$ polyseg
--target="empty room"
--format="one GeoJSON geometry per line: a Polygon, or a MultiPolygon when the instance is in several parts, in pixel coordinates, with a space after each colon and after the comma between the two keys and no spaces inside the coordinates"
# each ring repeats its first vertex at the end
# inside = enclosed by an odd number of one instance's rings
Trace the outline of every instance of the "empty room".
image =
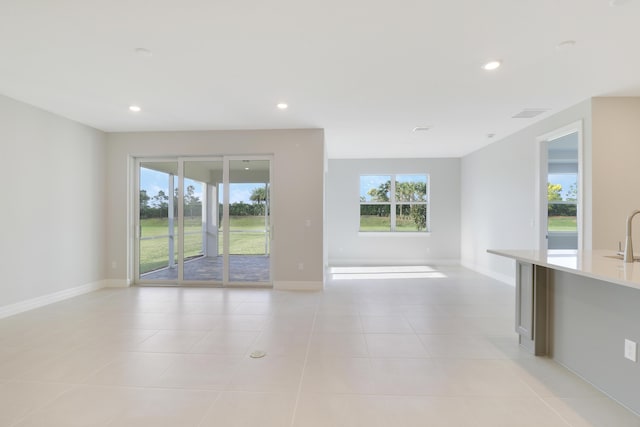
{"type": "Polygon", "coordinates": [[[635,54],[640,36],[640,0],[402,2],[272,2],[5,0],[0,1],[0,153],[4,190],[0,212],[0,426],[271,426],[275,427],[390,426],[640,426],[640,265],[640,192],[640,56],[635,54]]]}

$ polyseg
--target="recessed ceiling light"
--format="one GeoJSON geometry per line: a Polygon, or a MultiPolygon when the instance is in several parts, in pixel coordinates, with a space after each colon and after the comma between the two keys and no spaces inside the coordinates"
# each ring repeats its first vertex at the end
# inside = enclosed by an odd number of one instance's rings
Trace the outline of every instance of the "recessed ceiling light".
{"type": "Polygon", "coordinates": [[[429,129],[432,127],[428,126],[418,126],[413,128],[413,132],[419,132],[431,130],[429,129]]]}
{"type": "Polygon", "coordinates": [[[139,112],[141,111],[141,107],[137,105],[130,105],[129,108],[130,111],[135,112],[139,112]]]}
{"type": "Polygon", "coordinates": [[[556,47],[557,50],[564,50],[569,49],[575,46],[576,45],[576,41],[574,40],[566,40],[557,44],[556,47]]]}
{"type": "Polygon", "coordinates": [[[244,170],[250,170],[250,168],[249,167],[245,167],[244,170]]]}
{"type": "Polygon", "coordinates": [[[148,57],[152,56],[152,52],[148,49],[144,48],[135,48],[134,51],[137,55],[141,56],[148,57]]]}
{"type": "Polygon", "coordinates": [[[284,103],[278,103],[277,106],[278,109],[284,110],[288,108],[288,104],[284,103]]]}
{"type": "Polygon", "coordinates": [[[493,60],[486,63],[482,66],[483,69],[489,71],[494,70],[498,68],[502,65],[501,61],[497,60],[493,60]]]}

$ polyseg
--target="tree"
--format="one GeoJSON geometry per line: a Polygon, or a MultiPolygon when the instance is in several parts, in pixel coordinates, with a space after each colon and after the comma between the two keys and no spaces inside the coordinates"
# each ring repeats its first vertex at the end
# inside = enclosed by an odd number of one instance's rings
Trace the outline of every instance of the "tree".
{"type": "Polygon", "coordinates": [[[548,201],[561,201],[562,199],[562,185],[560,184],[556,184],[548,183],[548,201]]]}
{"type": "Polygon", "coordinates": [[[168,217],[168,202],[169,198],[167,194],[163,190],[159,190],[157,195],[153,197],[153,202],[154,206],[157,211],[157,217],[168,217]]]}
{"type": "Polygon", "coordinates": [[[189,217],[193,217],[194,212],[194,208],[200,208],[201,206],[199,197],[195,196],[195,188],[192,184],[186,187],[186,193],[184,196],[184,203],[189,212],[189,217]]]}
{"type": "Polygon", "coordinates": [[[140,200],[140,217],[142,218],[146,218],[150,217],[150,207],[149,205],[150,197],[147,193],[146,190],[142,189],[139,196],[140,200]]]}
{"type": "Polygon", "coordinates": [[[421,231],[426,229],[426,220],[427,206],[424,204],[417,205],[412,205],[411,212],[411,216],[413,220],[416,225],[417,231],[421,231]]]}
{"type": "Polygon", "coordinates": [[[265,215],[265,209],[263,209],[263,204],[264,202],[266,207],[267,192],[265,187],[254,187],[251,194],[249,199],[258,207],[255,210],[254,215],[265,215]]]}
{"type": "Polygon", "coordinates": [[[389,196],[391,180],[379,185],[379,187],[370,189],[367,193],[371,197],[371,201],[376,202],[389,202],[389,196]]]}
{"type": "Polygon", "coordinates": [[[572,183],[567,193],[566,198],[567,201],[577,201],[577,185],[576,183],[572,183]]]}

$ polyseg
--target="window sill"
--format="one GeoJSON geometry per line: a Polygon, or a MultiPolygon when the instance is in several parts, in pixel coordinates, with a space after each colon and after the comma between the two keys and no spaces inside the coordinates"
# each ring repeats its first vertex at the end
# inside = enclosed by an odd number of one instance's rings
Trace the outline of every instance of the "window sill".
{"type": "Polygon", "coordinates": [[[405,236],[410,237],[426,237],[431,235],[431,232],[362,232],[358,231],[358,237],[401,237],[405,236]]]}

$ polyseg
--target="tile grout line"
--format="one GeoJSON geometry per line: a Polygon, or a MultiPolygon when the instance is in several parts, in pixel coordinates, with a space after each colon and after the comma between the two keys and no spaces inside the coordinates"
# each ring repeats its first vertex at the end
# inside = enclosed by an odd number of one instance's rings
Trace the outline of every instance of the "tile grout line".
{"type": "Polygon", "coordinates": [[[204,412],[196,427],[201,427],[207,418],[207,417],[216,403],[219,401],[223,392],[222,391],[218,391],[215,399],[212,401],[204,412]]]}
{"type": "MultiPolygon", "coordinates": [[[[48,406],[64,395],[69,393],[73,390],[78,388],[82,386],[81,384],[59,383],[60,384],[68,385],[69,387],[65,390],[55,395],[50,399],[46,400],[46,402],[38,406],[15,419],[9,426],[10,427],[17,425],[48,406]]],[[[14,382],[17,380],[11,380],[8,382],[14,382]]],[[[34,381],[34,383],[38,383],[38,381],[34,381]]]]}
{"type": "Polygon", "coordinates": [[[311,340],[312,340],[319,309],[319,304],[316,304],[313,320],[309,334],[306,351],[299,382],[293,409],[291,416],[290,427],[293,427],[297,413],[298,406],[300,401],[300,397],[305,373],[311,347],[311,340]]]}
{"type": "Polygon", "coordinates": [[[543,405],[547,407],[563,422],[570,427],[573,425],[567,420],[566,420],[564,416],[552,406],[526,381],[522,378],[518,376],[518,380],[525,385],[525,387],[529,389],[539,401],[541,401],[543,405]]]}

